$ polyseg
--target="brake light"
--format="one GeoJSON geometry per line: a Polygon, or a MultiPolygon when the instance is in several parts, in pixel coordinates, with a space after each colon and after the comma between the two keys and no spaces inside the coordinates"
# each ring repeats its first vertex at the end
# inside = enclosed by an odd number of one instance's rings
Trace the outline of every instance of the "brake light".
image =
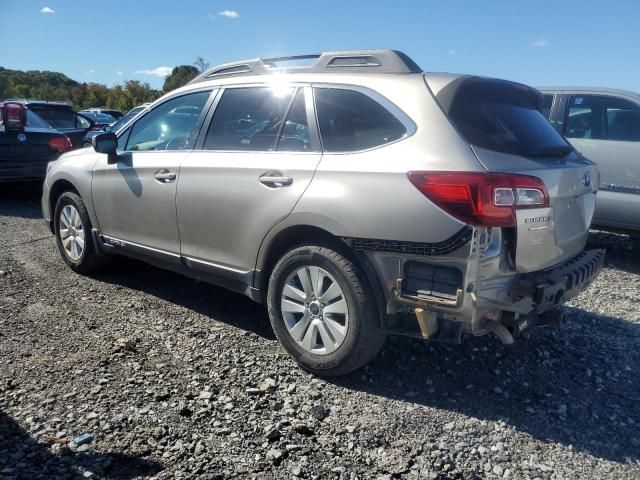
{"type": "Polygon", "coordinates": [[[68,151],[68,150],[72,149],[72,144],[69,138],[65,136],[61,137],[55,137],[49,140],[48,144],[52,150],[60,152],[68,151]]]}
{"type": "Polygon", "coordinates": [[[26,107],[22,104],[15,102],[8,102],[3,104],[2,111],[2,118],[3,124],[6,130],[24,130],[26,123],[26,107]]]}
{"type": "Polygon", "coordinates": [[[516,174],[472,172],[409,172],[408,177],[417,189],[439,207],[456,218],[470,225],[490,227],[512,227],[516,225],[516,209],[549,207],[549,196],[543,181],[536,177],[516,174]]]}

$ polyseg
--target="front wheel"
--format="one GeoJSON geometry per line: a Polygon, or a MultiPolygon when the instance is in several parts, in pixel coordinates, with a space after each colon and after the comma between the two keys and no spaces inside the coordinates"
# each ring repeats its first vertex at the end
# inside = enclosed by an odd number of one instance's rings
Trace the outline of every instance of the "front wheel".
{"type": "Polygon", "coordinates": [[[54,229],[58,248],[65,262],[76,272],[85,273],[95,269],[103,263],[103,258],[99,256],[96,250],[91,232],[92,226],[86,207],[80,196],[73,192],[65,192],[58,198],[54,213],[54,229]]]}
{"type": "Polygon", "coordinates": [[[352,261],[336,251],[320,246],[303,246],[287,252],[276,265],[270,277],[268,291],[268,308],[272,326],[277,337],[289,354],[306,370],[318,375],[329,376],[344,375],[361,367],[374,358],[384,343],[387,335],[380,329],[380,316],[376,301],[366,277],[352,261]]]}

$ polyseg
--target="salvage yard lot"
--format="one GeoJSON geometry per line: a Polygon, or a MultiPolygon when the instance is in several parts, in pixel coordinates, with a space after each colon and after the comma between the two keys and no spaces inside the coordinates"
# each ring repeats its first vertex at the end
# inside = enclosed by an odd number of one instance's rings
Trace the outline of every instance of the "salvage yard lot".
{"type": "Polygon", "coordinates": [[[391,338],[379,357],[368,367],[345,378],[329,381],[313,377],[298,369],[273,337],[265,310],[241,296],[130,260],[114,261],[106,272],[83,278],[66,268],[41,217],[37,194],[0,188],[0,478],[293,478],[550,478],[603,479],[640,478],[640,240],[596,231],[590,243],[608,249],[607,264],[593,286],[567,306],[568,320],[560,329],[539,329],[528,332],[513,349],[490,337],[468,339],[461,345],[429,344],[406,338],[391,338]],[[78,449],[66,446],[74,436],[90,432],[96,440],[78,449]]]}

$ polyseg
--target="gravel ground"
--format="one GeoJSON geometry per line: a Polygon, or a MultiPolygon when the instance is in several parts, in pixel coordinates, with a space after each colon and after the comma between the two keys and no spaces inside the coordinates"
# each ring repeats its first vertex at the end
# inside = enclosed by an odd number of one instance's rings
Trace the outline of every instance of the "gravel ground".
{"type": "Polygon", "coordinates": [[[0,194],[0,479],[110,478],[175,478],[456,479],[460,478],[619,479],[640,478],[640,241],[597,231],[590,242],[609,249],[608,263],[593,286],[567,306],[568,322],[559,329],[532,329],[514,348],[507,348],[491,337],[467,339],[461,346],[430,344],[408,338],[391,338],[379,357],[367,368],[334,382],[315,378],[298,369],[274,340],[265,310],[244,297],[133,261],[115,261],[106,272],[86,278],[65,267],[40,216],[37,193],[6,191],[0,194]],[[95,439],[77,448],[71,439],[90,432],[95,439]]]}

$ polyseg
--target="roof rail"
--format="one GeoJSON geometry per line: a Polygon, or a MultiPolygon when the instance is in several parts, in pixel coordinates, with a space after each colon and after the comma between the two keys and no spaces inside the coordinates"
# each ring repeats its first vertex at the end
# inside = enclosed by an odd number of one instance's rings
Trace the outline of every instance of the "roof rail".
{"type": "Polygon", "coordinates": [[[361,50],[325,52],[318,54],[310,54],[269,58],[264,59],[259,58],[229,63],[212,67],[195,78],[189,83],[195,83],[217,78],[231,76],[263,75],[278,72],[303,72],[308,73],[331,72],[349,72],[356,73],[369,72],[398,74],[405,73],[419,73],[423,71],[412,59],[402,52],[388,49],[380,49],[376,50],[361,50]],[[310,65],[285,67],[277,64],[281,63],[315,59],[315,62],[310,65]]]}

